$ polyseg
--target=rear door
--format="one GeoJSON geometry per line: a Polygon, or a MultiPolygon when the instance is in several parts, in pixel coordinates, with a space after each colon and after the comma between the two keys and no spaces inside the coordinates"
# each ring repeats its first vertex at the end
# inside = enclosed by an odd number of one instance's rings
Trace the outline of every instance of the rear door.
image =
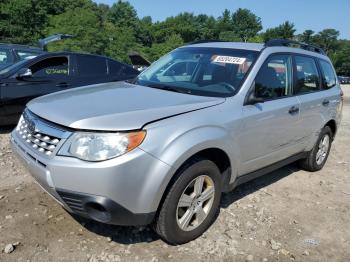
{"type": "Polygon", "coordinates": [[[296,143],[300,127],[299,100],[292,94],[293,78],[293,69],[292,56],[288,54],[274,54],[269,57],[261,68],[255,79],[255,97],[264,99],[264,103],[260,103],[253,105],[245,105],[243,108],[243,115],[242,128],[239,139],[241,154],[241,174],[246,174],[284,159],[301,151],[300,145],[296,143]]]}
{"type": "Polygon", "coordinates": [[[301,104],[300,108],[301,118],[303,129],[302,128],[303,134],[301,138],[306,148],[321,129],[325,121],[323,113],[324,107],[328,106],[327,103],[328,100],[325,93],[322,90],[321,74],[315,58],[303,55],[294,55],[295,67],[295,76],[296,84],[294,89],[294,93],[298,98],[301,104]]]}
{"type": "Polygon", "coordinates": [[[109,81],[107,67],[107,60],[105,57],[90,55],[75,54],[75,64],[74,68],[75,72],[74,81],[74,85],[75,87],[88,85],[107,82],[109,81]]]}

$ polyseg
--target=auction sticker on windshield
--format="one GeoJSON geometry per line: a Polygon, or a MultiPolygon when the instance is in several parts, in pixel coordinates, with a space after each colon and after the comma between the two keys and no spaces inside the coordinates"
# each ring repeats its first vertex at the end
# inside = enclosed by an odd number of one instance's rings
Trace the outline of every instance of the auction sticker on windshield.
{"type": "Polygon", "coordinates": [[[227,56],[214,56],[213,62],[216,63],[220,63],[235,64],[239,64],[239,65],[243,64],[246,60],[246,58],[237,57],[227,56]]]}

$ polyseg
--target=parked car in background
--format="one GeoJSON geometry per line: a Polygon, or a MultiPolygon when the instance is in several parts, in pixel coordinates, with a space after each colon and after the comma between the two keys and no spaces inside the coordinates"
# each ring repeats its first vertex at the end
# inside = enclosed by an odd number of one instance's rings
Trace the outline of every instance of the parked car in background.
{"type": "Polygon", "coordinates": [[[72,35],[64,34],[56,34],[40,40],[38,42],[38,47],[30,46],[26,45],[10,44],[0,43],[0,70],[18,62],[24,60],[28,60],[34,58],[39,55],[45,53],[47,49],[47,45],[55,41],[59,41],[65,39],[72,38],[72,35]]]}
{"type": "Polygon", "coordinates": [[[340,76],[338,78],[340,83],[344,85],[346,84],[350,84],[350,77],[340,76]]]}
{"type": "Polygon", "coordinates": [[[136,77],[140,72],[128,65],[106,57],[95,55],[83,54],[64,52],[58,53],[46,53],[38,56],[30,60],[23,60],[0,71],[0,125],[7,125],[16,123],[26,104],[30,100],[36,97],[55,92],[76,87],[87,85],[131,79],[136,77]]]}
{"type": "MultiPolygon", "coordinates": [[[[273,40],[265,44],[217,42],[196,44],[179,48],[155,62],[130,83],[124,82],[102,84],[97,87],[85,87],[37,98],[29,103],[11,137],[13,149],[41,186],[70,212],[105,223],[121,225],[141,225],[152,224],[161,238],[172,244],[182,244],[197,238],[211,226],[219,211],[222,192],[229,192],[237,186],[295,161],[299,161],[302,168],[309,171],[321,170],[326,162],[341,120],[342,108],[341,90],[330,60],[321,49],[300,43],[284,40],[273,40]],[[288,45],[298,45],[302,48],[292,48],[288,45]]],[[[102,68],[95,63],[94,67],[86,67],[91,73],[102,68]]]]}
{"type": "Polygon", "coordinates": [[[129,58],[133,67],[134,68],[141,72],[151,65],[151,61],[150,63],[147,59],[137,52],[132,52],[130,53],[129,54],[129,58]]]}

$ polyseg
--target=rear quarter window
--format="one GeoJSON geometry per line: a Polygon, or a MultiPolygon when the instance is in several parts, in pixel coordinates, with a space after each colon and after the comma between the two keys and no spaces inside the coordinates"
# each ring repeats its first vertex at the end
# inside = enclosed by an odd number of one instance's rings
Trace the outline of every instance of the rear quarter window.
{"type": "Polygon", "coordinates": [[[322,72],[324,85],[324,89],[329,89],[335,86],[336,84],[336,76],[334,72],[333,68],[329,62],[322,60],[320,60],[320,65],[322,72]]]}

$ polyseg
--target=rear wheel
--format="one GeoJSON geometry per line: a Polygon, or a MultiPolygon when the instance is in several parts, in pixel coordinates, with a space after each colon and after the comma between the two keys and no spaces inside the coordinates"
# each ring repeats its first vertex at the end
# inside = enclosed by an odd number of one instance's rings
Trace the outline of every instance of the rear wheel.
{"type": "Polygon", "coordinates": [[[221,194],[221,175],[219,170],[215,164],[211,161],[203,159],[196,159],[183,167],[178,173],[174,182],[170,188],[160,209],[158,217],[155,225],[155,229],[162,239],[171,244],[182,244],[195,239],[205,232],[210,226],[215,219],[219,206],[221,194]]]}
{"type": "Polygon", "coordinates": [[[333,138],[333,134],[331,128],[327,126],[322,129],[322,130],[318,139],[314,147],[308,154],[307,158],[300,161],[300,166],[304,169],[308,171],[314,172],[315,171],[321,170],[325,164],[328,158],[331,147],[331,145],[333,138]]]}

